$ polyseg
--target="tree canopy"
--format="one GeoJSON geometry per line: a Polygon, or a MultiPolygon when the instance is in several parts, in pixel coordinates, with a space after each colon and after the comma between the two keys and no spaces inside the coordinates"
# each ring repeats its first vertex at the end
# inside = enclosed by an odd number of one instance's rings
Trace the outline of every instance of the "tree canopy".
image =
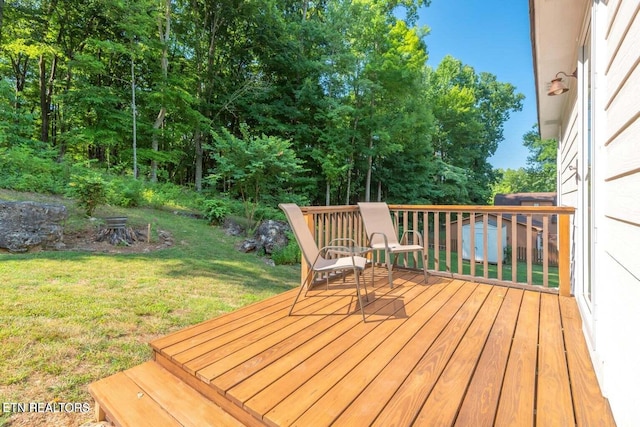
{"type": "Polygon", "coordinates": [[[492,189],[493,195],[501,193],[504,194],[522,192],[552,192],[556,191],[557,147],[557,141],[554,139],[541,139],[537,126],[535,126],[523,136],[523,144],[529,151],[526,168],[497,170],[498,180],[493,184],[492,189]]]}
{"type": "MultiPolygon", "coordinates": [[[[497,81],[495,75],[477,71],[456,58],[446,57],[436,68],[428,67],[428,28],[417,26],[417,10],[430,4],[430,0],[244,0],[86,0],[8,0],[0,10],[0,150],[28,146],[32,150],[72,162],[90,162],[118,173],[143,179],[191,186],[196,190],[227,192],[252,199],[238,174],[268,160],[288,167],[280,171],[269,167],[260,172],[259,192],[277,194],[286,171],[288,192],[303,194],[314,204],[341,204],[377,199],[406,203],[485,203],[496,175],[488,161],[503,139],[503,127],[511,112],[521,110],[523,97],[512,84],[497,81]],[[230,146],[242,147],[257,159],[231,158],[230,146]]],[[[540,158],[547,152],[533,141],[531,146],[540,158]]],[[[545,165],[539,172],[539,180],[548,179],[545,165]]]]}

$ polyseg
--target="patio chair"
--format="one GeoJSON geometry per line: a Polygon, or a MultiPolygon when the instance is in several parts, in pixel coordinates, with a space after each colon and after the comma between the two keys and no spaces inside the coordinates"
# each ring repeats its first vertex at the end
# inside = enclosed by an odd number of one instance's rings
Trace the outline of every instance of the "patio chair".
{"type": "MultiPolygon", "coordinates": [[[[309,268],[309,272],[301,284],[300,289],[291,307],[289,315],[291,315],[303,288],[309,290],[315,278],[317,273],[343,272],[347,270],[352,270],[355,278],[357,296],[364,322],[366,321],[360,287],[360,274],[366,267],[367,259],[349,250],[357,247],[353,239],[333,239],[330,244],[319,249],[299,207],[295,204],[279,204],[280,208],[284,211],[306,262],[309,268]],[[337,258],[326,258],[332,252],[336,254],[348,254],[350,255],[337,258]]],[[[368,300],[366,281],[364,283],[365,296],[368,300]]]]}
{"type": "Polygon", "coordinates": [[[400,241],[398,241],[398,235],[394,227],[389,209],[387,204],[383,202],[362,202],[358,204],[363,223],[367,234],[370,247],[377,252],[384,251],[385,255],[385,263],[387,267],[390,287],[393,288],[393,279],[392,275],[393,267],[396,263],[397,255],[403,253],[411,253],[420,252],[425,281],[427,284],[427,266],[426,251],[424,247],[423,238],[421,233],[415,230],[405,230],[402,235],[400,241]],[[408,240],[410,235],[413,235],[413,243],[409,245],[408,240]]]}

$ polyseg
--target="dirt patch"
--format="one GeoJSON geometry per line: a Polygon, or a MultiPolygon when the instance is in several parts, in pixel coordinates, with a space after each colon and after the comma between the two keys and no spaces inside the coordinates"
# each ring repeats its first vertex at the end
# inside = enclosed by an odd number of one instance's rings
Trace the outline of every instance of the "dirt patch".
{"type": "Polygon", "coordinates": [[[100,234],[101,229],[92,227],[83,230],[66,233],[64,233],[63,242],[65,246],[64,250],[69,251],[81,251],[101,253],[146,253],[167,248],[173,246],[174,242],[172,235],[168,232],[163,230],[156,230],[156,235],[149,239],[147,238],[148,232],[147,228],[141,229],[134,229],[138,238],[130,244],[120,244],[114,245],[105,240],[101,241],[97,240],[100,234]]]}

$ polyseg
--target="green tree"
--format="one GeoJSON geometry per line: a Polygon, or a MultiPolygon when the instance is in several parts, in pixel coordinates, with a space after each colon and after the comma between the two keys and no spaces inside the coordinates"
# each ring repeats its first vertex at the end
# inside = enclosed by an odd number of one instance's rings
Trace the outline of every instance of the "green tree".
{"type": "MultiPolygon", "coordinates": [[[[386,177],[381,172],[384,161],[402,153],[404,138],[408,134],[422,136],[409,126],[418,122],[407,106],[413,103],[414,97],[421,92],[422,70],[426,61],[426,48],[421,38],[425,31],[411,26],[415,21],[414,11],[421,5],[428,5],[427,1],[386,2],[371,0],[364,0],[356,2],[343,2],[336,19],[339,23],[342,16],[348,16],[348,25],[344,27],[344,43],[333,60],[340,65],[340,73],[332,76],[338,99],[345,107],[341,119],[346,137],[338,151],[341,155],[335,157],[343,162],[338,168],[346,174],[345,197],[346,204],[350,202],[351,193],[361,189],[363,200],[370,200],[374,181],[381,183],[386,177]],[[406,21],[397,18],[394,12],[400,4],[409,11],[406,21]],[[356,177],[359,182],[351,182],[356,177]]],[[[425,109],[419,108],[418,112],[423,113],[425,109]]]]}
{"type": "Polygon", "coordinates": [[[28,146],[34,125],[34,119],[33,115],[16,109],[15,105],[19,103],[17,99],[17,95],[7,80],[3,79],[0,82],[0,147],[5,147],[9,148],[14,146],[24,144],[28,146]]]}
{"type": "Polygon", "coordinates": [[[433,141],[436,159],[441,165],[435,179],[439,185],[446,184],[435,202],[440,203],[485,203],[490,197],[490,184],[494,181],[493,170],[487,159],[494,154],[499,144],[503,139],[503,127],[511,111],[519,111],[522,107],[523,94],[516,93],[515,87],[511,84],[498,82],[494,76],[488,73],[477,74],[473,68],[447,55],[436,69],[427,71],[430,88],[429,99],[433,106],[436,125],[433,141]],[[460,185],[465,185],[465,192],[455,188],[460,185]]]}
{"type": "Polygon", "coordinates": [[[541,139],[536,124],[534,128],[523,136],[523,145],[529,149],[529,155],[527,159],[527,167],[526,171],[529,176],[531,191],[548,192],[556,191],[557,159],[557,141],[554,139],[541,139]]]}
{"type": "Polygon", "coordinates": [[[252,222],[258,204],[266,194],[280,194],[288,189],[296,175],[302,171],[301,161],[297,157],[289,141],[277,137],[261,135],[257,136],[250,135],[248,127],[244,124],[241,128],[242,138],[235,137],[227,129],[222,128],[220,133],[213,132],[214,144],[210,148],[216,161],[216,165],[210,178],[215,182],[223,181],[228,184],[229,191],[240,196],[245,205],[246,218],[252,222]]]}
{"type": "Polygon", "coordinates": [[[552,192],[556,191],[556,175],[557,143],[555,139],[541,139],[536,124],[533,128],[523,136],[523,145],[529,149],[529,155],[527,159],[527,167],[516,170],[511,169],[503,170],[501,169],[497,170],[497,178],[495,182],[492,186],[492,198],[497,194],[505,194],[523,192],[552,192]]]}
{"type": "Polygon", "coordinates": [[[530,192],[535,191],[531,185],[530,175],[525,168],[520,168],[516,170],[512,169],[498,169],[496,172],[497,179],[492,188],[492,200],[496,194],[506,194],[526,192],[530,192]]]}

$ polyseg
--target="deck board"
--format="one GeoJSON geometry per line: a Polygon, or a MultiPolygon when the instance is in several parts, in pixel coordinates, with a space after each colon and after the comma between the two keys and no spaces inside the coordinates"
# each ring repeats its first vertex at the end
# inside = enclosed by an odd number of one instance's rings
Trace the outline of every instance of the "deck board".
{"type": "Polygon", "coordinates": [[[458,306],[467,299],[475,286],[464,286],[462,281],[454,281],[429,302],[420,313],[424,314],[427,319],[426,324],[412,337],[412,341],[420,343],[419,345],[409,345],[408,341],[389,364],[385,366],[377,377],[369,384],[352,404],[346,408],[335,421],[335,425],[349,426],[361,422],[364,426],[372,423],[386,404],[401,385],[418,361],[425,353],[431,344],[438,336],[450,318],[445,312],[458,306]],[[380,405],[371,405],[375,401],[380,405]]]}
{"type": "MultiPolygon", "coordinates": [[[[265,417],[269,422],[278,424],[288,419],[313,402],[319,392],[333,382],[327,378],[318,376],[319,372],[329,370],[328,374],[333,380],[348,366],[358,362],[378,344],[406,320],[406,311],[419,304],[426,288],[414,286],[408,289],[408,293],[399,296],[406,297],[408,302],[383,321],[358,322],[355,326],[345,329],[339,337],[324,348],[293,368],[255,395],[245,403],[247,407],[254,408],[261,417],[265,417]],[[344,365],[339,365],[337,369],[326,368],[337,360],[344,361],[344,365]],[[306,406],[295,401],[297,397],[304,401],[306,406]],[[288,401],[296,407],[287,407],[288,401]],[[400,317],[394,316],[398,312],[402,313],[400,317]],[[311,394],[307,395],[309,388],[311,394]]],[[[389,291],[386,295],[397,295],[405,290],[401,287],[396,285],[393,290],[389,291]]],[[[383,311],[391,302],[378,307],[383,311]]],[[[383,303],[385,299],[381,298],[378,302],[383,303]]]]}
{"type": "MultiPolygon", "coordinates": [[[[322,425],[327,425],[333,422],[360,394],[380,373],[402,349],[406,344],[406,338],[400,334],[392,334],[383,344],[378,347],[331,387],[327,392],[304,412],[301,417],[296,420],[296,425],[309,425],[316,422],[322,425]]],[[[431,314],[427,312],[423,313],[423,319],[428,319],[444,301],[441,293],[446,286],[441,283],[433,285],[419,296],[426,302],[420,309],[424,310],[430,310],[431,314]],[[439,295],[442,302],[438,303],[436,299],[439,295]]],[[[425,323],[415,321],[403,326],[407,334],[418,333],[425,323]]]]}
{"type": "Polygon", "coordinates": [[[603,425],[613,425],[614,421],[607,401],[601,394],[590,357],[588,348],[582,333],[582,322],[575,299],[567,297],[559,297],[565,339],[567,350],[567,359],[573,400],[575,409],[576,423],[580,426],[603,425]]]}
{"type": "MultiPolygon", "coordinates": [[[[615,425],[607,401],[602,397],[591,365],[574,299],[526,290],[487,285],[433,276],[426,285],[422,274],[405,270],[394,271],[394,288],[389,287],[385,269],[377,269],[373,282],[367,270],[368,303],[365,307],[366,323],[362,319],[352,276],[333,279],[326,290],[324,285],[315,287],[300,298],[291,317],[288,312],[297,290],[291,291],[152,341],[157,363],[212,402],[246,424],[257,425],[341,426],[364,425],[571,425],[615,425]]],[[[208,413],[194,409],[191,415],[179,412],[161,388],[165,385],[181,391],[183,386],[163,379],[150,380],[136,377],[136,370],[109,378],[117,388],[122,385],[132,393],[142,386],[159,390],[144,394],[168,407],[161,411],[149,402],[135,402],[145,405],[140,413],[158,412],[154,415],[179,425],[209,423],[208,413]]],[[[103,396],[108,404],[107,417],[114,417],[127,402],[114,396],[103,396]]],[[[140,426],[153,418],[142,416],[140,426]]]]}
{"type": "Polygon", "coordinates": [[[540,314],[540,324],[545,326],[540,327],[538,371],[538,388],[546,392],[537,394],[536,426],[547,426],[552,424],[565,425],[575,425],[570,388],[567,364],[565,355],[559,304],[558,297],[544,293],[541,297],[540,314]]]}
{"type": "Polygon", "coordinates": [[[90,389],[91,393],[96,400],[100,402],[109,419],[128,420],[118,424],[123,427],[135,427],[143,425],[160,425],[169,427],[181,425],[172,415],[165,411],[150,397],[146,394],[144,389],[137,384],[123,371],[91,385],[90,389]],[[111,393],[115,389],[118,393],[111,393]]]}
{"type": "Polygon", "coordinates": [[[461,427],[469,426],[488,427],[494,425],[495,416],[505,371],[507,361],[523,294],[523,290],[513,289],[504,290],[506,295],[479,361],[474,375],[458,414],[455,425],[461,427]]]}
{"type": "MultiPolygon", "coordinates": [[[[239,339],[232,345],[227,345],[224,350],[206,354],[188,363],[189,368],[198,372],[198,376],[209,382],[245,361],[300,333],[303,333],[319,321],[323,315],[314,316],[310,315],[297,317],[289,316],[282,320],[274,321],[270,324],[259,329],[259,333],[251,332],[239,339]]],[[[332,313],[340,312],[346,306],[338,299],[332,300],[328,298],[324,300],[331,304],[323,304],[320,308],[332,313]]]]}
{"type": "MultiPolygon", "coordinates": [[[[164,349],[163,353],[171,357],[179,363],[183,364],[187,370],[194,373],[214,362],[220,358],[232,353],[254,341],[261,339],[277,331],[292,327],[303,328],[314,320],[311,316],[287,316],[289,309],[288,305],[257,319],[217,336],[215,331],[211,333],[202,334],[200,343],[193,344],[188,348],[181,347],[178,353],[174,346],[164,349]]],[[[317,313],[326,308],[330,313],[337,311],[339,307],[343,308],[344,306],[339,299],[328,298],[306,299],[300,302],[301,308],[317,313]]],[[[347,291],[343,291],[346,296],[347,291]]]]}
{"type": "Polygon", "coordinates": [[[454,425],[460,404],[463,399],[491,329],[504,299],[505,289],[493,288],[482,307],[473,321],[462,340],[447,364],[445,369],[422,408],[416,419],[415,423],[419,425],[454,425]]]}
{"type": "MultiPolygon", "coordinates": [[[[322,333],[314,336],[306,341],[302,339],[298,341],[299,346],[293,346],[288,352],[280,353],[277,358],[272,355],[273,363],[262,365],[263,369],[256,371],[252,360],[245,361],[245,366],[237,368],[243,369],[247,376],[243,378],[248,381],[237,381],[231,389],[226,389],[230,397],[243,404],[256,394],[302,363],[309,366],[319,354],[324,353],[324,357],[335,357],[364,334],[379,325],[380,322],[370,321],[363,323],[361,317],[340,315],[327,317],[318,322],[330,322],[331,326],[322,333]]],[[[398,298],[407,297],[412,298],[420,289],[416,287],[396,286],[392,294],[398,298]],[[407,294],[408,290],[413,293],[407,294]]],[[[372,301],[367,307],[368,313],[372,310],[383,311],[388,305],[393,303],[390,299],[378,298],[374,299],[372,294],[372,301]]],[[[216,379],[215,383],[222,388],[223,384],[216,379]]],[[[226,379],[223,374],[220,379],[226,379]]],[[[237,380],[241,379],[236,376],[237,380]]]]}
{"type": "Polygon", "coordinates": [[[162,368],[157,363],[148,362],[125,372],[127,376],[135,383],[160,406],[173,416],[180,425],[187,427],[202,427],[203,421],[207,425],[238,427],[244,425],[212,402],[206,399],[196,391],[162,368]],[[171,387],[166,387],[167,383],[171,387]]]}
{"type": "Polygon", "coordinates": [[[398,390],[376,419],[373,425],[381,426],[398,425],[408,425],[412,424],[442,373],[451,356],[480,308],[491,290],[491,286],[485,285],[477,285],[470,296],[450,320],[447,325],[398,390]]]}
{"type": "Polygon", "coordinates": [[[496,419],[496,425],[506,425],[529,426],[533,425],[535,409],[535,396],[536,372],[539,323],[539,314],[540,294],[533,292],[525,292],[523,298],[505,373],[496,419]]]}
{"type": "Polygon", "coordinates": [[[240,310],[235,311],[216,317],[195,325],[185,328],[173,333],[157,339],[150,343],[151,346],[154,350],[159,351],[177,343],[187,340],[193,345],[201,334],[213,329],[225,326],[230,327],[251,318],[260,318],[266,313],[273,311],[274,307],[282,306],[286,306],[290,304],[290,296],[286,293],[282,293],[271,298],[257,302],[240,310]]]}
{"type": "MultiPolygon", "coordinates": [[[[288,425],[294,422],[298,425],[308,425],[315,423],[324,411],[324,418],[328,415],[330,406],[326,406],[325,402],[315,405],[319,399],[323,398],[333,385],[341,381],[356,368],[365,368],[367,359],[374,359],[377,366],[383,363],[385,350],[388,354],[394,346],[394,339],[400,335],[396,333],[401,326],[404,332],[410,334],[421,326],[422,322],[416,321],[417,316],[407,316],[402,318],[387,319],[334,360],[327,360],[328,364],[316,374],[318,379],[322,378],[322,385],[318,386],[318,381],[309,381],[301,385],[290,395],[269,412],[266,417],[269,423],[275,425],[288,425]],[[311,406],[315,406],[319,409],[299,419],[311,406]],[[384,350],[379,348],[384,342],[384,350]]],[[[420,309],[426,301],[430,300],[434,292],[430,292],[436,288],[424,288],[423,292],[405,303],[406,312],[411,313],[420,309]]],[[[344,400],[349,400],[344,395],[337,398],[344,400]]],[[[366,376],[360,376],[358,380],[366,380],[366,376]]],[[[404,341],[404,337],[399,338],[404,341]]]]}

